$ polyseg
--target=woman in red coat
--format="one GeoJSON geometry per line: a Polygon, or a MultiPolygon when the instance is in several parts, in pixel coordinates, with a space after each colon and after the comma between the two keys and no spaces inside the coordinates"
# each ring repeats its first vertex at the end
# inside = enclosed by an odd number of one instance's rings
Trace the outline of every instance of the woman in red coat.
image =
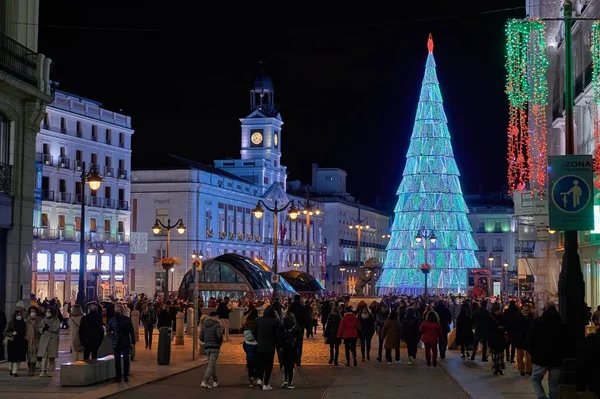
{"type": "Polygon", "coordinates": [[[432,362],[434,367],[437,367],[437,346],[440,338],[443,334],[443,331],[439,323],[438,314],[433,310],[427,313],[426,320],[420,325],[419,330],[422,335],[422,340],[425,346],[427,366],[431,366],[432,362]],[[432,357],[432,351],[433,353],[433,360],[432,357]]]}
{"type": "Polygon", "coordinates": [[[352,307],[346,307],[344,316],[341,321],[338,329],[337,336],[339,338],[343,338],[344,340],[346,359],[346,366],[350,366],[350,352],[352,352],[355,368],[357,365],[357,360],[356,345],[359,335],[360,325],[358,319],[353,313],[352,307]]]}

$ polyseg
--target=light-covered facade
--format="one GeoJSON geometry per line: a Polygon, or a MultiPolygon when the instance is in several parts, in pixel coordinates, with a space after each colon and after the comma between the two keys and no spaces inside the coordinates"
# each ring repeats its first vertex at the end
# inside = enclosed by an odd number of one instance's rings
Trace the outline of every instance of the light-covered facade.
{"type": "Polygon", "coordinates": [[[85,202],[86,274],[97,268],[100,272],[100,299],[112,296],[122,298],[126,295],[129,275],[130,205],[131,137],[133,133],[130,117],[104,109],[100,103],[56,90],[54,102],[48,106],[36,142],[36,207],[33,220],[33,267],[32,290],[40,299],[57,297],[62,301],[74,301],[77,295],[80,259],[79,242],[81,235],[81,201],[85,202]],[[87,184],[82,186],[81,177],[84,161],[87,173],[94,166],[104,179],[98,191],[92,191],[87,184]],[[102,245],[104,252],[87,252],[91,245],[102,245]]]}
{"type": "Polygon", "coordinates": [[[31,291],[32,263],[31,257],[32,245],[32,222],[34,205],[35,141],[46,106],[52,99],[49,75],[52,62],[42,54],[37,54],[39,0],[0,0],[0,75],[0,300],[5,306],[6,313],[10,314],[15,303],[22,299],[28,299],[31,291]]]}

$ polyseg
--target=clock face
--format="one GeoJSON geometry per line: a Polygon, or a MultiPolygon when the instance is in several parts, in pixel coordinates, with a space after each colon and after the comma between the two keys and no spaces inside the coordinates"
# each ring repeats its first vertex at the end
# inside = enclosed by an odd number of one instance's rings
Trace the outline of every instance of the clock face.
{"type": "Polygon", "coordinates": [[[263,139],[263,135],[259,132],[253,132],[251,136],[251,141],[254,145],[258,145],[262,143],[263,139]]]}
{"type": "Polygon", "coordinates": [[[278,135],[276,132],[274,135],[274,146],[277,147],[278,147],[278,135]]]}

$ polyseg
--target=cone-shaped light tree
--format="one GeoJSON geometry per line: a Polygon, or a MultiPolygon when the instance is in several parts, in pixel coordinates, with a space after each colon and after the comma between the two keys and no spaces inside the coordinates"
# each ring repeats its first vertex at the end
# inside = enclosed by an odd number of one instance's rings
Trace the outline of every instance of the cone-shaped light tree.
{"type": "Polygon", "coordinates": [[[479,267],[474,252],[477,248],[471,234],[472,229],[467,218],[468,209],[464,201],[459,180],[459,171],[454,158],[433,55],[433,41],[430,34],[428,42],[428,55],[412,134],[402,181],[397,192],[399,198],[395,210],[395,216],[382,273],[377,285],[383,293],[390,292],[422,294],[425,286],[425,271],[428,271],[428,287],[430,292],[464,292],[467,284],[467,269],[479,267]]]}

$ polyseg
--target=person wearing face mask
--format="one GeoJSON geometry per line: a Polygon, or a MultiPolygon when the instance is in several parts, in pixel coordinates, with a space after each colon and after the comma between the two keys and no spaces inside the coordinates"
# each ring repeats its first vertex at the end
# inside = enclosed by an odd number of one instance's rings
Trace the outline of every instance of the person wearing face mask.
{"type": "Polygon", "coordinates": [[[80,305],[77,304],[71,308],[71,315],[68,320],[70,331],[72,360],[75,361],[82,360],[84,348],[79,337],[79,331],[81,326],[81,322],[83,317],[83,313],[80,305]]]}
{"type": "Polygon", "coordinates": [[[123,315],[123,307],[121,304],[117,304],[114,309],[116,315],[108,321],[106,333],[111,339],[115,360],[115,368],[116,374],[115,381],[120,383],[122,377],[124,382],[129,382],[129,377],[130,359],[129,355],[131,346],[136,344],[133,326],[131,319],[123,315]],[[121,358],[121,354],[123,357],[123,373],[121,369],[121,362],[117,360],[121,358]]]}
{"type": "Polygon", "coordinates": [[[9,366],[9,372],[11,376],[17,377],[20,363],[26,361],[27,346],[26,333],[27,327],[23,315],[23,311],[19,309],[15,309],[11,318],[4,331],[4,336],[8,338],[7,346],[7,350],[9,366]]]}
{"type": "Polygon", "coordinates": [[[533,315],[531,314],[529,305],[525,304],[521,308],[520,312],[517,313],[513,324],[512,335],[512,344],[516,351],[518,369],[521,375],[521,376],[530,375],[532,374],[532,364],[530,355],[528,351],[527,338],[527,334],[534,320],[533,315]]]}
{"type": "Polygon", "coordinates": [[[29,316],[26,320],[27,329],[26,333],[27,347],[27,360],[29,372],[28,375],[31,376],[35,375],[36,362],[41,360],[38,356],[39,343],[41,334],[38,332],[38,328],[42,320],[39,315],[39,311],[37,307],[33,306],[29,308],[29,316]]]}
{"type": "Polygon", "coordinates": [[[97,304],[95,302],[87,303],[88,309],[88,314],[83,317],[80,324],[78,334],[80,343],[83,345],[83,360],[93,359],[97,359],[97,352],[102,343],[104,336],[104,330],[102,322],[102,316],[97,304]]]}
{"type": "Polygon", "coordinates": [[[38,331],[41,335],[38,351],[38,357],[43,357],[42,366],[42,372],[39,377],[52,377],[55,367],[55,360],[58,355],[60,322],[57,316],[57,310],[53,307],[49,307],[46,311],[45,317],[38,327],[38,331]]]}
{"type": "Polygon", "coordinates": [[[373,315],[369,312],[369,308],[365,307],[361,310],[359,318],[360,330],[360,335],[361,351],[362,363],[370,359],[371,342],[372,338],[375,333],[375,319],[373,315]]]}

